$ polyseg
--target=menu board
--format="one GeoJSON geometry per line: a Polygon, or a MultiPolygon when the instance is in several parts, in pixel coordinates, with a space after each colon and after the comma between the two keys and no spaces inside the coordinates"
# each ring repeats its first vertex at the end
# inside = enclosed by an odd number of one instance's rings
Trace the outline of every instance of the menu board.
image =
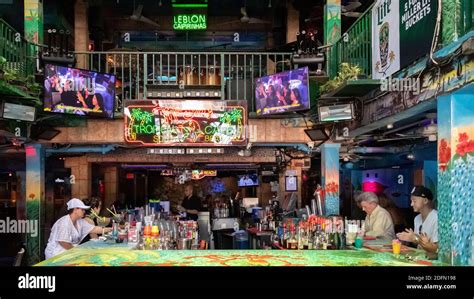
{"type": "Polygon", "coordinates": [[[125,143],[147,146],[239,146],[246,145],[247,141],[246,133],[247,117],[246,101],[200,100],[133,100],[127,102],[124,110],[125,118],[125,143]]]}

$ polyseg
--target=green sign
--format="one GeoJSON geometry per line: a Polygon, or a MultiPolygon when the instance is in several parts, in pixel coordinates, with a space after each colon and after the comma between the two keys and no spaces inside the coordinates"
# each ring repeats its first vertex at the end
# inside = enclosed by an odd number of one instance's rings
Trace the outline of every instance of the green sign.
{"type": "Polygon", "coordinates": [[[176,30],[203,30],[207,29],[207,15],[205,14],[178,14],[173,16],[173,28],[176,30]]]}

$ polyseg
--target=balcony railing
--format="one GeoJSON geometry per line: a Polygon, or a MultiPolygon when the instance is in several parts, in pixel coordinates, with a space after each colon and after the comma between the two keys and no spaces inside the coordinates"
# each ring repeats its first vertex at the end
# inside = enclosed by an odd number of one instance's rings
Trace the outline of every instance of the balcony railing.
{"type": "Polygon", "coordinates": [[[248,100],[248,111],[255,111],[254,90],[255,78],[290,69],[291,53],[243,52],[76,52],[79,61],[86,55],[87,68],[96,71],[115,74],[119,82],[116,92],[118,99],[117,110],[120,111],[124,100],[147,98],[147,85],[180,85],[184,88],[188,85],[211,85],[221,91],[221,99],[229,99],[248,100]]]}
{"type": "Polygon", "coordinates": [[[18,70],[21,76],[26,77],[29,75],[34,75],[36,66],[37,56],[37,47],[24,39],[18,31],[17,31],[2,19],[0,19],[0,56],[4,57],[7,62],[7,68],[15,69],[18,70]]]}
{"type": "Polygon", "coordinates": [[[329,74],[332,79],[337,75],[340,67],[340,64],[346,62],[360,67],[363,75],[366,75],[369,79],[371,76],[372,65],[371,61],[372,17],[371,11],[373,4],[342,36],[330,49],[328,55],[328,62],[329,74]]]}

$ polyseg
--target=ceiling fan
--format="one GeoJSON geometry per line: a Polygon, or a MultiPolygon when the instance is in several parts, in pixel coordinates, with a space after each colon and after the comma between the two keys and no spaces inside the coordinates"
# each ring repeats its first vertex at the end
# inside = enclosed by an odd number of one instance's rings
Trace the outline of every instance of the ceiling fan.
{"type": "Polygon", "coordinates": [[[362,14],[363,13],[359,12],[354,11],[361,6],[362,6],[362,3],[361,2],[356,0],[357,1],[348,1],[344,2],[346,3],[345,5],[341,5],[341,15],[348,17],[355,17],[357,18],[361,16],[362,14]]]}
{"type": "Polygon", "coordinates": [[[361,16],[363,14],[360,12],[354,12],[351,11],[347,12],[342,12],[341,15],[348,17],[353,17],[357,18],[361,16]]]}
{"type": "Polygon", "coordinates": [[[238,20],[227,22],[221,23],[216,26],[218,26],[222,25],[239,24],[271,24],[271,22],[262,19],[250,17],[247,12],[245,6],[244,6],[240,8],[241,15],[242,15],[240,19],[238,20]]]}
{"type": "Polygon", "coordinates": [[[362,3],[360,1],[356,0],[357,1],[344,1],[345,5],[341,5],[341,10],[343,13],[348,12],[354,11],[355,10],[361,6],[362,6],[362,3]]]}
{"type": "Polygon", "coordinates": [[[271,22],[264,20],[256,18],[249,17],[248,13],[247,15],[246,7],[241,7],[240,11],[242,15],[243,16],[239,20],[243,23],[256,24],[260,23],[260,24],[264,23],[265,24],[270,24],[271,22]]]}
{"type": "Polygon", "coordinates": [[[154,21],[142,15],[143,6],[144,5],[140,4],[134,10],[132,14],[128,19],[139,22],[145,23],[152,26],[156,27],[160,27],[160,25],[154,21]]]}

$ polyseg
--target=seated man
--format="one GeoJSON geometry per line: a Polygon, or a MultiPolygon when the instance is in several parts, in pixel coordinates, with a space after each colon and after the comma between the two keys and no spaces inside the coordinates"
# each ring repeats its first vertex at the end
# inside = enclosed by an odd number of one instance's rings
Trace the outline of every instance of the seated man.
{"type": "Polygon", "coordinates": [[[67,202],[68,214],[58,219],[52,228],[51,232],[45,252],[46,259],[48,259],[64,252],[80,244],[83,239],[90,233],[97,234],[103,234],[112,230],[112,228],[102,228],[89,223],[84,218],[86,212],[90,207],[85,205],[80,199],[74,198],[67,202]]]}
{"type": "Polygon", "coordinates": [[[410,229],[406,229],[405,232],[402,232],[396,235],[400,240],[416,244],[419,248],[424,249],[427,253],[435,255],[437,253],[438,245],[438,216],[437,211],[433,207],[433,196],[431,191],[427,188],[423,186],[415,186],[411,193],[411,205],[415,213],[419,213],[414,220],[414,231],[410,229]]]}
{"type": "Polygon", "coordinates": [[[362,210],[367,213],[364,226],[365,236],[380,238],[392,241],[395,237],[394,226],[389,212],[383,208],[378,204],[378,198],[376,194],[372,192],[362,192],[358,197],[362,210]]]}

